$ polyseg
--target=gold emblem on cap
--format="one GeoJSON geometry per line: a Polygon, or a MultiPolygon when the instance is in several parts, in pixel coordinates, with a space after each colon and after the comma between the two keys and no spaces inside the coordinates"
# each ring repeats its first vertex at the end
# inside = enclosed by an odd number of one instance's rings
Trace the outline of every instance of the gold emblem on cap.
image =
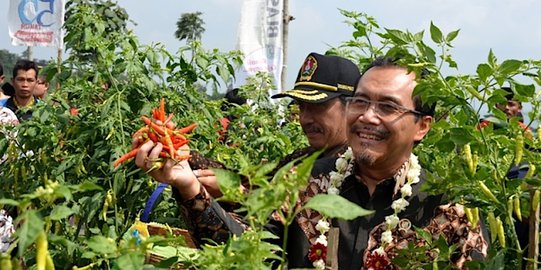
{"type": "Polygon", "coordinates": [[[316,58],[312,56],[308,56],[305,61],[301,68],[300,73],[300,81],[310,81],[314,73],[318,66],[318,64],[316,58]]]}

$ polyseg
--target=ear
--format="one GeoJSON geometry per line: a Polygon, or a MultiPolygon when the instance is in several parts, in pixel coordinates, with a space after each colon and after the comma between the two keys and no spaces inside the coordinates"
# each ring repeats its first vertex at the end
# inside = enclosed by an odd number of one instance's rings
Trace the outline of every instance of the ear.
{"type": "Polygon", "coordinates": [[[418,129],[414,137],[414,141],[421,141],[424,137],[429,131],[430,130],[433,119],[433,117],[431,116],[422,116],[418,121],[416,124],[418,129]]]}

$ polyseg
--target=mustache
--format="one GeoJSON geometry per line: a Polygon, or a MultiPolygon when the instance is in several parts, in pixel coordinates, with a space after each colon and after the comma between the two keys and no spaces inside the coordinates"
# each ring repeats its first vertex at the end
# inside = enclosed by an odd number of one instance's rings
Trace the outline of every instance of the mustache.
{"type": "Polygon", "coordinates": [[[390,136],[390,132],[385,129],[381,128],[377,128],[372,126],[356,123],[357,124],[352,125],[350,130],[354,133],[367,133],[375,135],[379,137],[385,138],[389,136],[390,136]]]}
{"type": "Polygon", "coordinates": [[[310,125],[306,125],[303,129],[305,133],[322,133],[323,131],[324,130],[317,125],[315,124],[308,124],[310,125]]]}

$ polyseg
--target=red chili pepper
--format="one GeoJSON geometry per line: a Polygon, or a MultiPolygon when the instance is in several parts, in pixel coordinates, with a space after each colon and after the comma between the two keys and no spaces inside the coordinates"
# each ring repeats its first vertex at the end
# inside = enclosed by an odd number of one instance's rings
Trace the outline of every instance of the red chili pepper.
{"type": "Polygon", "coordinates": [[[197,124],[195,123],[192,124],[186,127],[180,129],[174,130],[176,131],[182,134],[183,134],[187,133],[191,131],[197,127],[197,124]]]}
{"type": "Polygon", "coordinates": [[[135,157],[136,156],[139,149],[139,147],[137,147],[119,158],[114,162],[114,167],[116,167],[122,163],[123,162],[135,157]]]}
{"type": "Polygon", "coordinates": [[[153,122],[152,120],[145,116],[141,116],[141,118],[145,124],[147,124],[152,129],[158,133],[160,135],[165,135],[165,132],[164,128],[153,122]]]}

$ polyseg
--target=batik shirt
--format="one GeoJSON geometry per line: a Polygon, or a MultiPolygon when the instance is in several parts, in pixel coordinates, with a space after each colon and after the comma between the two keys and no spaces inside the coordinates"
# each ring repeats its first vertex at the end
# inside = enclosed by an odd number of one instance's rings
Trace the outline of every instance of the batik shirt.
{"type": "MultiPolygon", "coordinates": [[[[387,246],[386,251],[391,260],[395,257],[398,249],[407,248],[407,243],[411,242],[418,247],[425,244],[415,233],[415,228],[421,228],[436,237],[444,236],[449,245],[456,244],[457,250],[451,259],[457,267],[462,268],[465,260],[480,259],[486,255],[487,245],[481,225],[471,229],[471,223],[467,220],[462,206],[455,204],[447,204],[443,195],[429,195],[419,189],[426,180],[422,172],[419,183],[413,185],[412,195],[406,198],[410,204],[399,216],[401,225],[393,231],[393,242],[387,246]]],[[[370,196],[367,186],[355,176],[355,169],[345,178],[340,190],[341,196],[366,209],[375,210],[375,214],[350,220],[332,220],[332,226],[339,229],[338,258],[338,269],[362,269],[371,252],[380,246],[381,233],[385,231],[384,218],[394,212],[391,206],[393,200],[400,198],[400,184],[404,181],[396,180],[396,176],[382,181],[377,185],[375,191],[370,196]]],[[[194,237],[199,240],[207,238],[220,242],[226,241],[231,233],[238,234],[242,233],[246,227],[239,216],[231,215],[222,209],[202,187],[200,195],[181,203],[187,216],[192,221],[194,237]]],[[[289,268],[313,267],[307,255],[310,247],[317,237],[317,232],[314,228],[321,216],[316,212],[303,212],[298,215],[296,221],[289,228],[289,237],[287,247],[289,268]]],[[[317,194],[326,192],[329,172],[334,170],[335,158],[319,159],[314,166],[309,185],[301,193],[301,205],[317,194]]],[[[272,219],[268,226],[269,230],[279,236],[284,234],[280,223],[272,219]]],[[[386,269],[395,269],[392,264],[386,269]]]]}

